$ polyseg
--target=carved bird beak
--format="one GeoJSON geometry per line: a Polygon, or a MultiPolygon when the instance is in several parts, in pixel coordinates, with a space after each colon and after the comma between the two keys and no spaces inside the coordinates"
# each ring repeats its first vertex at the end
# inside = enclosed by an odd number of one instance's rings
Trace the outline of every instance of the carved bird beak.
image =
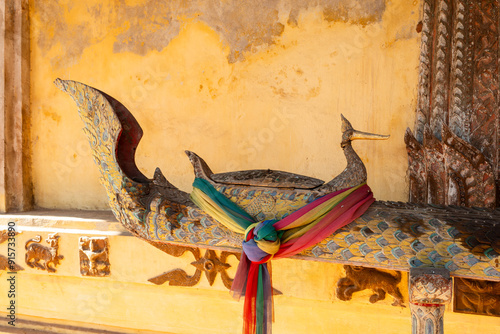
{"type": "Polygon", "coordinates": [[[342,125],[341,129],[343,134],[343,144],[353,140],[365,139],[366,140],[384,140],[389,138],[389,135],[383,135],[375,134],[359,131],[354,129],[349,121],[341,114],[342,125]]]}
{"type": "Polygon", "coordinates": [[[355,130],[352,130],[352,133],[350,137],[350,140],[357,140],[361,139],[370,140],[385,140],[389,138],[391,136],[389,135],[383,135],[375,134],[364,132],[359,131],[355,130]]]}

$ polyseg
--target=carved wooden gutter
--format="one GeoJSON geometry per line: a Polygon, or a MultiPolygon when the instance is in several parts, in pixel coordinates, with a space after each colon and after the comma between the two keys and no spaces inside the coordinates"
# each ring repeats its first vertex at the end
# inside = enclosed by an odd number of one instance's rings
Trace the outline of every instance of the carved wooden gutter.
{"type": "MultiPolygon", "coordinates": [[[[500,282],[500,211],[496,210],[389,202],[378,202],[374,203],[362,216],[313,247],[302,252],[297,258],[403,271],[418,268],[435,268],[446,269],[450,276],[500,282]]],[[[142,136],[142,129],[128,110],[119,102],[105,93],[80,83],[57,79],[56,85],[71,96],[77,104],[92,150],[94,159],[102,175],[101,181],[106,189],[111,209],[119,221],[133,234],[168,253],[170,244],[174,244],[236,252],[240,252],[242,236],[227,229],[194,205],[187,194],[169,183],[158,168],[151,180],[140,172],[134,161],[135,150],[142,136]]],[[[191,152],[186,152],[194,166],[196,177],[201,177],[212,183],[219,191],[242,207],[259,220],[278,218],[301,207],[317,197],[340,188],[356,185],[367,175],[364,166],[350,146],[350,140],[343,138],[343,146],[348,160],[353,159],[351,164],[361,164],[354,174],[347,169],[341,175],[328,183],[315,179],[289,173],[264,170],[214,174],[203,160],[191,152]]],[[[354,131],[348,122],[344,121],[343,133],[354,131]]],[[[439,298],[434,295],[433,304],[445,303],[447,297],[439,298]]],[[[430,303],[428,299],[414,297],[414,303],[430,303]]],[[[417,279],[414,287],[425,283],[417,279]]],[[[421,277],[419,273],[410,277],[421,277]]]]}

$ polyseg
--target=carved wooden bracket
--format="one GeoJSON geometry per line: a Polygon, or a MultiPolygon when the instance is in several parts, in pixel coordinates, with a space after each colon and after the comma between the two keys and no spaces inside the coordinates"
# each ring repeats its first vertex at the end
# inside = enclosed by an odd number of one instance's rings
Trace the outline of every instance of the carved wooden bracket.
{"type": "Polygon", "coordinates": [[[500,317],[500,282],[485,281],[460,278],[455,278],[455,285],[454,290],[455,294],[454,305],[454,311],[457,312],[481,315],[495,316],[500,317]]]}
{"type": "Polygon", "coordinates": [[[167,282],[172,286],[194,286],[200,281],[202,272],[204,273],[211,287],[212,286],[218,273],[220,273],[223,284],[227,289],[231,289],[232,281],[226,270],[232,266],[226,262],[229,256],[235,256],[239,261],[241,253],[222,251],[219,258],[214,250],[206,250],[203,258],[199,248],[168,244],[164,244],[161,249],[168,254],[172,256],[178,257],[182,256],[185,252],[191,252],[196,260],[190,263],[197,269],[191,277],[183,269],[175,269],[147,280],[153,283],[159,285],[163,284],[167,282]]]}
{"type": "Polygon", "coordinates": [[[372,303],[385,299],[387,293],[394,298],[393,306],[400,306],[405,307],[402,295],[397,285],[401,280],[401,273],[397,271],[395,275],[376,269],[356,266],[344,265],[344,268],[346,272],[346,277],[341,278],[337,283],[337,288],[336,292],[337,298],[344,301],[351,300],[354,292],[370,289],[375,293],[370,296],[369,302],[372,303]]]}
{"type": "Polygon", "coordinates": [[[108,238],[104,237],[80,237],[79,241],[80,271],[83,276],[107,276],[110,274],[109,247],[108,238]]]}
{"type": "Polygon", "coordinates": [[[25,247],[26,251],[25,260],[26,264],[30,267],[42,270],[46,270],[49,272],[56,272],[56,268],[55,268],[64,257],[61,255],[59,255],[59,247],[58,240],[60,236],[56,233],[48,235],[46,241],[49,245],[49,247],[45,246],[41,244],[41,236],[39,235],[27,241],[25,247]]]}

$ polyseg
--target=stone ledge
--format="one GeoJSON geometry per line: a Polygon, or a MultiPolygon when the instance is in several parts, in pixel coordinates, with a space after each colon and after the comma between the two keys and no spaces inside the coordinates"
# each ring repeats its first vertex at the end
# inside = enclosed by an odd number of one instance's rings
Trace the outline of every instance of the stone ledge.
{"type": "Polygon", "coordinates": [[[53,233],[57,232],[62,233],[112,235],[120,235],[131,236],[132,234],[123,227],[116,219],[111,211],[94,211],[72,210],[53,210],[42,209],[32,211],[0,214],[0,230],[5,229],[5,226],[11,221],[16,221],[18,231],[44,231],[53,233]]]}

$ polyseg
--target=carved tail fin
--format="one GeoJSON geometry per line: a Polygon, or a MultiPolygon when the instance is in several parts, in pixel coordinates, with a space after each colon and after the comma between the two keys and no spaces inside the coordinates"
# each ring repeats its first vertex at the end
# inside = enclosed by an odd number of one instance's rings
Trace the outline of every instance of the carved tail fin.
{"type": "Polygon", "coordinates": [[[77,104],[80,117],[85,125],[84,130],[89,140],[94,160],[101,173],[101,182],[106,189],[110,205],[116,217],[133,232],[141,234],[141,227],[134,222],[137,218],[142,221],[145,209],[140,203],[139,198],[149,191],[150,180],[140,172],[135,163],[135,150],[142,136],[142,129],[129,111],[118,101],[105,93],[81,83],[67,80],[56,79],[55,83],[57,87],[70,95],[77,104]]]}
{"type": "Polygon", "coordinates": [[[150,235],[147,227],[151,212],[155,213],[158,208],[169,211],[169,214],[178,217],[182,206],[191,203],[188,194],[178,189],[166,180],[161,171],[157,168],[153,179],[148,179],[137,167],[135,163],[135,151],[143,133],[139,124],[123,104],[105,93],[81,83],[57,79],[55,83],[57,87],[71,96],[78,106],[80,117],[85,125],[84,130],[89,140],[94,159],[101,173],[101,182],[106,189],[110,206],[118,220],[130,231],[140,237],[148,239],[150,235]]]}

